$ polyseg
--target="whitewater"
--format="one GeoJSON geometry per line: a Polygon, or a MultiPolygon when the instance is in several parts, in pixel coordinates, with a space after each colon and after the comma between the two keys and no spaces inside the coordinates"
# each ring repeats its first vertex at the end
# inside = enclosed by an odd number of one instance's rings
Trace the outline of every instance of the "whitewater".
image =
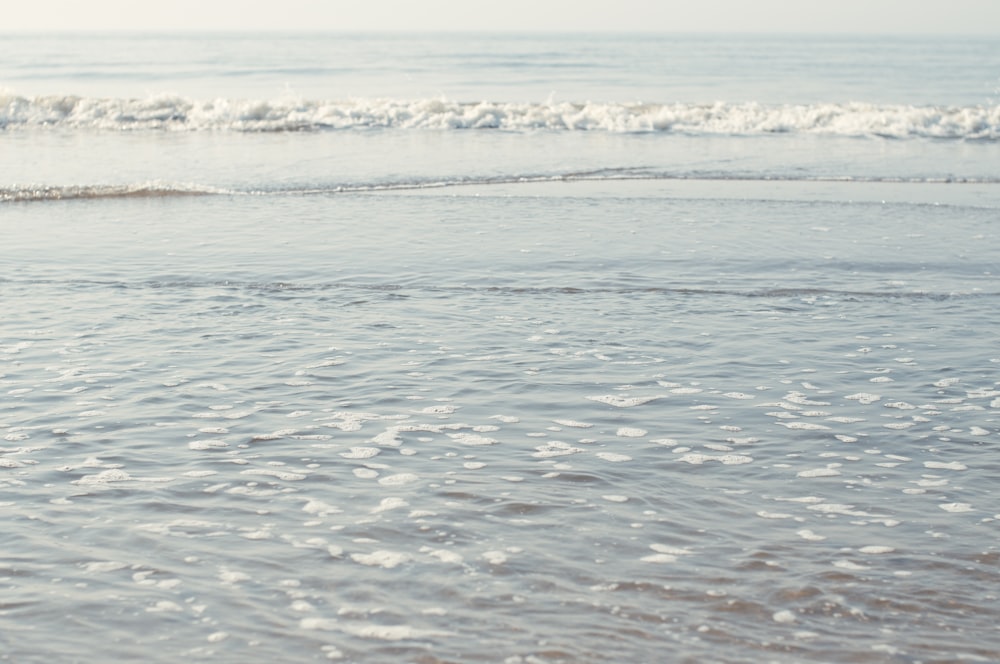
{"type": "Polygon", "coordinates": [[[283,99],[269,101],[229,100],[198,101],[168,96],[139,100],[56,97],[25,98],[0,96],[0,127],[6,130],[41,127],[116,131],[143,130],[191,131],[304,131],[379,128],[422,129],[474,129],[639,132],[673,132],[693,134],[749,135],[765,133],[811,133],[838,136],[920,137],[974,140],[995,140],[1000,137],[1000,106],[942,107],[883,106],[861,103],[839,104],[764,106],[757,103],[667,104],[548,103],[520,104],[485,102],[472,103],[436,99],[411,101],[384,99],[326,102],[283,99]]]}

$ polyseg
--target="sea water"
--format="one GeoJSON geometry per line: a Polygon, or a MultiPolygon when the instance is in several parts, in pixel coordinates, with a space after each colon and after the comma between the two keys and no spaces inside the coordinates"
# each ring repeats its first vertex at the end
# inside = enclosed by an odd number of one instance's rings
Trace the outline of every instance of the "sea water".
{"type": "Polygon", "coordinates": [[[1000,659],[1000,313],[1000,43],[993,39],[587,35],[7,35],[0,47],[0,661],[695,662],[986,662],[1000,659]]]}

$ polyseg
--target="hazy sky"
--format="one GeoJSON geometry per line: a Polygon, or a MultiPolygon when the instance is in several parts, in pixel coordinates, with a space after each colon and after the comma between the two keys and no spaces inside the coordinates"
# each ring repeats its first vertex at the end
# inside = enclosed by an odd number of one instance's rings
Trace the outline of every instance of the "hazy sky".
{"type": "Polygon", "coordinates": [[[12,1],[0,15],[0,30],[135,29],[259,30],[264,29],[359,30],[590,30],[698,31],[914,33],[959,33],[1000,35],[1000,0],[950,0],[941,4],[913,0],[651,0],[505,0],[482,2],[467,0],[197,0],[163,0],[154,3],[137,0],[50,0],[46,2],[12,1]]]}

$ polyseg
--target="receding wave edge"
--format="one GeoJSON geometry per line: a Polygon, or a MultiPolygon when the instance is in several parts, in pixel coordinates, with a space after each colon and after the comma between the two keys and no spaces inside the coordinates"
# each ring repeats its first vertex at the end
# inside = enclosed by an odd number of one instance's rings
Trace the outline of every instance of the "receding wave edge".
{"type": "Polygon", "coordinates": [[[95,288],[173,290],[223,289],[261,294],[308,295],[333,292],[383,294],[395,297],[404,297],[444,293],[462,294],[467,293],[501,296],[629,296],[656,295],[682,297],[720,296],[756,299],[801,300],[807,303],[822,299],[861,300],[873,299],[919,301],[943,301],[959,299],[1000,299],[1000,291],[991,291],[859,290],[810,287],[714,288],[686,285],[605,286],[447,285],[412,283],[380,283],[349,281],[310,283],[306,282],[221,280],[209,281],[168,278],[134,282],[127,281],[82,279],[74,280],[0,278],[0,285],[16,286],[53,285],[80,288],[95,288]]]}
{"type": "Polygon", "coordinates": [[[33,202],[104,199],[144,199],[209,196],[316,196],[357,193],[370,193],[475,186],[556,182],[587,182],[638,180],[745,182],[820,182],[910,184],[1000,184],[1000,177],[928,177],[768,175],[725,172],[677,172],[659,171],[641,167],[630,167],[554,173],[444,177],[386,181],[337,183],[330,184],[254,188],[218,187],[186,183],[175,183],[156,181],[121,184],[61,185],[28,184],[0,187],[0,203],[28,203],[33,202]]]}

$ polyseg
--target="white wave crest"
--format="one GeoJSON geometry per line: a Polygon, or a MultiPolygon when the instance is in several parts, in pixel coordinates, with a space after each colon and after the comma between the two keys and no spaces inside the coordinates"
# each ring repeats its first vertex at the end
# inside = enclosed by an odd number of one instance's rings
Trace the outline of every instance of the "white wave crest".
{"type": "Polygon", "coordinates": [[[1000,140],[1000,105],[962,107],[824,103],[803,105],[767,105],[756,103],[670,104],[545,102],[541,103],[462,102],[443,99],[355,99],[340,101],[314,101],[285,98],[269,100],[197,100],[167,95],[138,99],[86,98],[71,96],[26,97],[0,94],[0,129],[52,127],[106,130],[230,131],[247,132],[374,128],[419,129],[474,129],[629,132],[741,135],[777,133],[803,133],[848,136],[990,140],[1000,140]]]}

